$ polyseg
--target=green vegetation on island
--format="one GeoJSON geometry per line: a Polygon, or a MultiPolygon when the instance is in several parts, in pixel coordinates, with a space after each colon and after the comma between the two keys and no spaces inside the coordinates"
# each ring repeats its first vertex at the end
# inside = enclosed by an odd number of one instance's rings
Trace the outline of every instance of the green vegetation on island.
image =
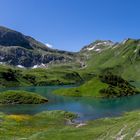
{"type": "Polygon", "coordinates": [[[0,104],[40,104],[48,102],[48,99],[40,95],[30,92],[18,90],[7,90],[9,91],[4,91],[0,93],[0,104]]]}
{"type": "Polygon", "coordinates": [[[118,97],[134,95],[139,93],[139,90],[137,89],[122,78],[120,76],[114,75],[111,73],[104,73],[106,74],[99,75],[99,76],[92,79],[82,85],[78,87],[75,87],[67,89],[59,89],[55,91],[54,92],[54,93],[67,96],[77,96],[75,97],[85,96],[102,97],[102,98],[106,97],[109,98],[118,97]]]}

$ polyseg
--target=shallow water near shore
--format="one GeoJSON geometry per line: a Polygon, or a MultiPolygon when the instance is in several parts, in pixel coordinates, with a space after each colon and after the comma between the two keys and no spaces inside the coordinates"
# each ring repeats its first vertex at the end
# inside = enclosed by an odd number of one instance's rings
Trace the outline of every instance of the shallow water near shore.
{"type": "MultiPolygon", "coordinates": [[[[9,114],[35,114],[43,111],[54,110],[61,110],[70,111],[78,114],[77,122],[78,121],[84,121],[97,119],[107,117],[111,117],[121,115],[122,113],[135,110],[140,109],[140,94],[138,95],[113,99],[101,99],[89,97],[71,97],[61,96],[53,94],[53,90],[58,89],[63,87],[67,88],[72,86],[44,86],[42,87],[23,87],[11,88],[9,89],[16,90],[23,90],[37,93],[48,98],[49,100],[50,101],[46,104],[34,105],[1,105],[0,108],[0,112],[3,112],[9,114]]],[[[6,89],[0,89],[0,91],[7,90],[8,90],[8,88],[6,89]]],[[[139,85],[137,82],[137,87],[140,86],[140,82],[139,85]]]]}

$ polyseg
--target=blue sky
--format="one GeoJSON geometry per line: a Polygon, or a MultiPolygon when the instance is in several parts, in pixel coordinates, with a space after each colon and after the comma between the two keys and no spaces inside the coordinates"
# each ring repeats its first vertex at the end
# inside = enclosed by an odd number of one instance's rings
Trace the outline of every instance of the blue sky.
{"type": "Polygon", "coordinates": [[[90,43],[97,39],[106,40],[121,41],[129,37],[132,38],[140,38],[140,0],[0,0],[0,25],[2,25],[19,31],[27,35],[29,35],[42,42],[52,44],[54,48],[65,50],[73,51],[77,51],[85,45],[90,43]]]}

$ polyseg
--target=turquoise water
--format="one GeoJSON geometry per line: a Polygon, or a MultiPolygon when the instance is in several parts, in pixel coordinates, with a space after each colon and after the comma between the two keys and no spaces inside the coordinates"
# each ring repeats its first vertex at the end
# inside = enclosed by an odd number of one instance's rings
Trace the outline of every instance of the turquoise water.
{"type": "MultiPolygon", "coordinates": [[[[99,99],[84,97],[69,97],[56,95],[51,92],[54,90],[60,88],[62,88],[62,86],[47,86],[45,87],[29,87],[11,88],[13,89],[20,90],[24,90],[34,92],[42,95],[47,97],[49,100],[50,101],[46,104],[36,105],[1,105],[0,107],[0,111],[3,112],[10,114],[35,114],[42,111],[53,110],[62,110],[74,112],[78,114],[79,116],[78,120],[83,121],[87,120],[91,120],[105,117],[109,117],[121,115],[122,113],[134,110],[140,109],[140,95],[130,96],[132,97],[126,97],[114,99],[99,99]]],[[[0,89],[3,90],[8,90],[6,89],[0,89]]],[[[66,88],[70,86],[65,86],[66,88]]]]}

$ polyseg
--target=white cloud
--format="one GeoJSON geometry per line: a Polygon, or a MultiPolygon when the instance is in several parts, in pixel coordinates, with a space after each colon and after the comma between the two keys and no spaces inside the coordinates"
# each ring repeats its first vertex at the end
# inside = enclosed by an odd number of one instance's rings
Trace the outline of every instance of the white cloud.
{"type": "Polygon", "coordinates": [[[45,44],[45,45],[50,48],[54,48],[52,47],[54,46],[48,43],[45,44]]]}

